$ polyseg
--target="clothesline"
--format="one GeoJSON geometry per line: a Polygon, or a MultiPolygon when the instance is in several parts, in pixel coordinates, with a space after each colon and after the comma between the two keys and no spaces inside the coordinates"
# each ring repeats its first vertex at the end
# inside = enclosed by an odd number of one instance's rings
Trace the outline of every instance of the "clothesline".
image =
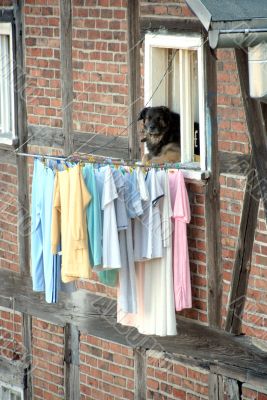
{"type": "Polygon", "coordinates": [[[176,163],[149,163],[143,164],[139,161],[133,160],[125,160],[114,158],[109,158],[101,156],[93,156],[89,154],[74,154],[70,156],[72,157],[57,156],[38,154],[28,153],[24,153],[18,152],[17,156],[56,160],[63,162],[71,161],[77,162],[81,162],[95,164],[99,164],[119,166],[134,167],[150,168],[163,169],[179,169],[199,171],[199,163],[194,162],[183,164],[178,162],[176,163]]]}

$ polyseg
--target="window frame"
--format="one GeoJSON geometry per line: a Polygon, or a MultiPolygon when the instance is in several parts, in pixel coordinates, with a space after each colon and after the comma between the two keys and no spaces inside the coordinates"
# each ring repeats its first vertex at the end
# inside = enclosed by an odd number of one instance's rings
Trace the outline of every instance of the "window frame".
{"type": "Polygon", "coordinates": [[[10,392],[14,391],[18,393],[17,394],[21,395],[20,396],[20,400],[24,400],[24,390],[22,388],[18,387],[15,385],[9,384],[2,381],[0,381],[0,392],[1,400],[3,397],[3,389],[5,389],[9,390],[9,399],[11,399],[10,392]]]}
{"type": "MultiPolygon", "coordinates": [[[[153,61],[153,57],[152,53],[154,48],[180,50],[194,50],[197,52],[198,72],[199,111],[200,145],[200,162],[196,163],[191,163],[185,162],[181,163],[185,166],[184,173],[184,177],[195,179],[202,179],[208,177],[207,148],[207,140],[205,132],[205,94],[204,51],[204,42],[203,38],[200,34],[194,33],[182,34],[184,33],[166,33],[157,32],[153,33],[148,33],[145,35],[144,46],[144,102],[146,106],[153,106],[153,89],[152,75],[153,61]]],[[[189,146],[188,140],[186,144],[181,134],[181,148],[182,158],[185,146],[189,146]]],[[[166,67],[168,67],[168,60],[165,60],[166,67]]]]}
{"type": "MultiPolygon", "coordinates": [[[[10,67],[9,71],[10,77],[10,102],[11,124],[11,135],[7,138],[2,137],[0,132],[0,145],[12,145],[17,136],[16,131],[16,121],[15,102],[14,83],[15,85],[14,62],[14,25],[12,20],[5,20],[7,19],[1,20],[0,18],[0,35],[5,35],[9,36],[9,55],[10,67]]],[[[5,133],[3,131],[3,136],[5,133]]]]}

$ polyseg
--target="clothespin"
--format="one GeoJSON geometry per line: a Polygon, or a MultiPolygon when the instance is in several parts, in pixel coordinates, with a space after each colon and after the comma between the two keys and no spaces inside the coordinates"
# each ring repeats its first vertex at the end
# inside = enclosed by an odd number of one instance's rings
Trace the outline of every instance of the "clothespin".
{"type": "Polygon", "coordinates": [[[89,155],[88,158],[88,162],[90,163],[94,163],[95,161],[95,157],[91,155],[89,155]]]}

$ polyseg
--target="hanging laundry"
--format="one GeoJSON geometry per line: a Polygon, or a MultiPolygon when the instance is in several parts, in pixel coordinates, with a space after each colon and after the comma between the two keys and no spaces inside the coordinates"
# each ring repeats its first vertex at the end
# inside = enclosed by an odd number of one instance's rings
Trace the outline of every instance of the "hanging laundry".
{"type": "Polygon", "coordinates": [[[161,220],[158,200],[165,195],[158,180],[155,169],[153,169],[148,172],[146,179],[146,184],[149,194],[149,200],[144,202],[143,203],[143,212],[141,216],[135,219],[134,228],[134,249],[135,261],[139,261],[162,257],[163,254],[162,247],[161,220]]]}
{"type": "Polygon", "coordinates": [[[83,177],[88,191],[91,195],[91,200],[86,210],[87,216],[87,220],[89,243],[89,252],[90,260],[92,267],[98,266],[102,264],[102,224],[101,205],[100,198],[95,175],[94,168],[92,164],[86,164],[83,169],[83,177]]]}
{"type": "Polygon", "coordinates": [[[54,181],[54,173],[52,168],[43,164],[39,159],[34,159],[34,166],[32,184],[31,217],[31,262],[33,289],[35,291],[45,291],[45,298],[48,303],[53,303],[57,302],[60,282],[58,278],[61,265],[61,257],[57,254],[53,255],[51,249],[51,231],[52,209],[54,181]]]}
{"type": "Polygon", "coordinates": [[[187,238],[187,225],[190,221],[191,217],[189,200],[182,172],[177,170],[169,171],[169,181],[173,214],[174,231],[173,234],[173,263],[174,285],[175,304],[177,312],[185,308],[192,308],[192,302],[191,286],[190,275],[190,269],[187,238]]]}
{"type": "MultiPolygon", "coordinates": [[[[130,217],[128,216],[125,198],[126,198],[126,181],[133,179],[130,173],[123,174],[121,170],[113,170],[113,174],[118,194],[118,197],[115,202],[117,225],[119,233],[119,238],[121,261],[122,266],[119,271],[118,305],[118,308],[126,312],[137,312],[136,297],[136,284],[135,271],[133,247],[132,230],[132,222],[130,217]]],[[[134,207],[130,214],[133,215],[134,207]]]]}
{"type": "MultiPolygon", "coordinates": [[[[156,207],[156,211],[151,213],[149,219],[149,208],[145,201],[146,210],[148,217],[142,221],[149,221],[150,225],[143,227],[148,236],[148,230],[154,230],[153,233],[159,234],[154,244],[162,248],[162,258],[158,257],[142,262],[137,262],[135,265],[136,270],[137,292],[137,313],[125,313],[118,308],[117,321],[122,324],[136,327],[140,333],[152,335],[158,335],[163,336],[176,334],[176,322],[173,287],[172,254],[172,224],[171,219],[172,213],[168,177],[165,171],[158,171],[152,170],[147,178],[146,182],[142,181],[142,174],[138,170],[139,180],[139,188],[141,188],[142,197],[147,201],[149,197],[152,207],[156,207]]],[[[147,247],[153,248],[153,243],[147,247]]]]}
{"type": "Polygon", "coordinates": [[[91,267],[89,259],[87,226],[86,221],[86,208],[91,199],[91,195],[87,190],[83,179],[80,164],[62,171],[57,171],[55,179],[52,218],[52,225],[51,229],[52,235],[51,241],[53,254],[57,253],[61,234],[62,252],[62,268],[61,273],[63,282],[69,282],[79,278],[90,278],[91,274],[91,267]]]}
{"type": "Polygon", "coordinates": [[[150,260],[145,262],[143,268],[143,301],[142,324],[139,320],[138,330],[142,333],[146,334],[163,336],[170,335],[176,335],[176,319],[173,286],[172,248],[172,222],[171,220],[172,212],[168,177],[164,170],[156,173],[165,195],[159,201],[159,205],[161,217],[162,231],[163,257],[150,260]]]}

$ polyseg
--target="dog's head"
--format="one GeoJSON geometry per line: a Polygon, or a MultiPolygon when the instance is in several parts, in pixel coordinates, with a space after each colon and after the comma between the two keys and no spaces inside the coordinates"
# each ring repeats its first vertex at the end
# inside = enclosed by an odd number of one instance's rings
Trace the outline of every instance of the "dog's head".
{"type": "Polygon", "coordinates": [[[169,128],[171,117],[171,112],[167,107],[163,106],[157,107],[146,107],[141,111],[139,115],[138,120],[143,120],[143,126],[146,137],[141,141],[143,142],[148,140],[153,143],[159,143],[162,139],[169,128]]]}

